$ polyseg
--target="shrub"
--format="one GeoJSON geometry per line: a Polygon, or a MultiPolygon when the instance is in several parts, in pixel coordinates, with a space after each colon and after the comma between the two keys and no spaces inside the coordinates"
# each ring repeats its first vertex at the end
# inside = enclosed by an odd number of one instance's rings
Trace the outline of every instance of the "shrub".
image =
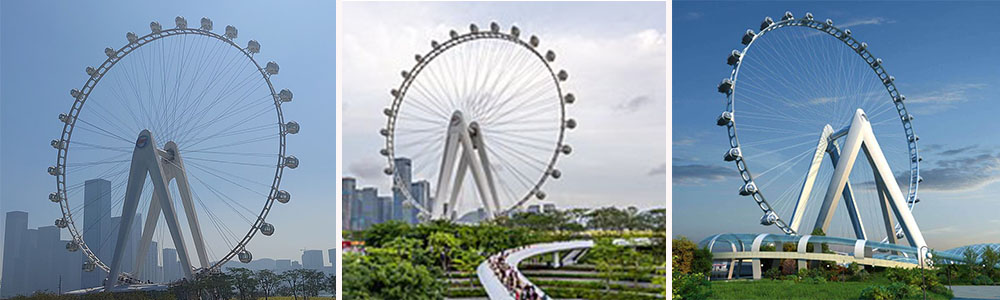
{"type": "Polygon", "coordinates": [[[913,286],[898,282],[887,285],[881,285],[871,286],[863,290],[860,296],[861,299],[888,300],[905,299],[919,294],[920,290],[913,286]]]}
{"type": "Polygon", "coordinates": [[[775,280],[780,279],[781,274],[780,270],[776,267],[773,267],[764,272],[763,276],[764,278],[775,279],[775,280]]]}
{"type": "Polygon", "coordinates": [[[989,277],[985,275],[981,274],[979,275],[978,275],[972,280],[972,284],[975,285],[993,285],[994,281],[989,277]]]}
{"type": "Polygon", "coordinates": [[[678,272],[674,272],[673,275],[672,287],[673,299],[708,299],[711,295],[711,287],[706,275],[697,273],[693,274],[683,274],[678,272]]]}

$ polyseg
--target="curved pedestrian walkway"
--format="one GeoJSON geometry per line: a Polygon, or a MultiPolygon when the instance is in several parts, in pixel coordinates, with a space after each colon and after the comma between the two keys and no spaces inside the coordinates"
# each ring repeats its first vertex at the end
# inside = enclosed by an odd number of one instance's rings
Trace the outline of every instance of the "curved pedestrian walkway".
{"type": "Polygon", "coordinates": [[[594,242],[590,240],[579,240],[573,241],[534,244],[506,250],[490,257],[478,266],[477,273],[480,282],[486,291],[490,299],[500,299],[504,300],[513,299],[523,300],[550,299],[546,294],[518,270],[519,263],[527,258],[550,253],[579,249],[588,249],[594,247],[594,242]]]}

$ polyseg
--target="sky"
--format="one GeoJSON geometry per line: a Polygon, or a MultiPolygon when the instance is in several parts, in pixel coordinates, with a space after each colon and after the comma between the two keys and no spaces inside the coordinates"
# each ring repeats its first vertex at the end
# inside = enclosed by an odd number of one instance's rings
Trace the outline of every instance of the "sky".
{"type": "MultiPolygon", "coordinates": [[[[280,64],[280,74],[271,77],[276,89],[288,88],[294,92],[294,101],[282,106],[286,120],[296,120],[302,127],[300,134],[289,136],[286,151],[301,161],[299,168],[284,172],[281,187],[292,194],[292,202],[283,205],[276,203],[267,220],[276,226],[276,232],[272,237],[256,236],[249,247],[256,258],[300,259],[300,249],[329,249],[335,246],[334,228],[335,198],[335,104],[335,8],[333,2],[289,2],[247,1],[240,4],[197,1],[163,2],[107,1],[95,3],[18,1],[3,1],[0,5],[0,80],[0,181],[0,212],[25,211],[29,213],[29,228],[52,225],[52,221],[61,215],[59,209],[45,198],[55,189],[53,177],[45,173],[46,167],[54,164],[56,154],[49,141],[58,137],[62,128],[56,116],[68,110],[73,102],[68,90],[81,87],[87,78],[83,68],[98,65],[107,58],[102,50],[106,47],[119,48],[127,42],[125,33],[131,31],[143,35],[149,32],[149,22],[158,21],[166,28],[173,28],[175,16],[184,16],[191,27],[198,27],[200,17],[207,16],[214,21],[215,32],[222,33],[227,23],[239,28],[238,44],[245,45],[250,38],[260,41],[262,51],[255,56],[262,64],[272,60],[280,64]]],[[[232,226],[242,233],[249,228],[234,222],[232,226]]],[[[259,211],[260,203],[246,204],[259,211]]],[[[69,239],[68,233],[63,231],[63,239],[69,239]]]]}
{"type": "Polygon", "coordinates": [[[739,196],[737,192],[742,183],[733,164],[720,159],[728,147],[726,131],[715,125],[715,119],[725,108],[725,97],[716,91],[716,85],[733,70],[724,62],[731,49],[743,49],[739,39],[747,28],[757,29],[766,15],[778,20],[786,10],[799,17],[810,11],[818,20],[832,19],[838,27],[851,29],[855,38],[868,43],[870,52],[884,59],[884,66],[896,79],[896,87],[908,97],[907,107],[915,117],[914,128],[920,138],[921,168],[920,202],[913,213],[931,248],[946,249],[969,244],[1000,242],[1000,204],[995,193],[1000,189],[1000,151],[996,150],[998,133],[992,129],[998,109],[993,104],[992,87],[1000,83],[1000,67],[994,60],[1000,49],[1000,32],[985,29],[1000,25],[993,15],[1000,7],[998,3],[876,2],[860,6],[850,3],[730,2],[674,2],[673,7],[673,59],[672,100],[673,236],[686,236],[696,241],[716,233],[780,232],[774,227],[760,227],[761,210],[748,198],[739,196]]]}
{"type": "MultiPolygon", "coordinates": [[[[665,4],[652,2],[579,3],[559,2],[517,3],[513,2],[479,3],[370,3],[346,2],[343,6],[342,34],[343,66],[343,175],[357,177],[359,186],[376,186],[386,195],[391,180],[380,171],[386,166],[385,158],[378,153],[385,140],[377,133],[386,121],[382,111],[392,100],[389,91],[400,84],[400,70],[412,68],[415,54],[430,51],[430,40],[445,41],[450,29],[465,33],[472,22],[485,29],[494,20],[506,31],[512,23],[520,27],[523,37],[533,33],[542,40],[540,48],[553,50],[558,54],[554,67],[567,70],[570,76],[562,88],[575,94],[578,102],[567,107],[567,116],[578,120],[579,126],[567,134],[566,142],[573,147],[573,154],[559,158],[556,166],[563,174],[560,179],[547,181],[542,189],[548,196],[545,200],[563,208],[573,207],[634,206],[643,210],[665,207],[665,140],[667,119],[663,112],[666,108],[666,31],[665,4]]],[[[423,162],[437,168],[440,158],[423,162]]]]}

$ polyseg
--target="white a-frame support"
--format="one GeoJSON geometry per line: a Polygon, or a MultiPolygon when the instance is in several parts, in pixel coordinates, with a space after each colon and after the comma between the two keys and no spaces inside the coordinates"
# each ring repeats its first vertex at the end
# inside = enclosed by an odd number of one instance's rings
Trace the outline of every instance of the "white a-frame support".
{"type": "Polygon", "coordinates": [[[883,217],[889,241],[895,243],[896,239],[894,230],[895,222],[899,223],[908,239],[910,245],[919,248],[927,245],[912,215],[907,207],[905,198],[875,137],[868,119],[863,110],[858,109],[849,128],[834,133],[829,126],[825,127],[816,152],[793,215],[791,228],[797,231],[800,224],[819,165],[825,152],[830,153],[835,168],[814,228],[827,231],[840,198],[844,198],[858,239],[867,239],[849,183],[848,178],[860,151],[863,150],[873,171],[883,217]],[[833,141],[846,135],[842,153],[833,141]]]}
{"type": "Polygon", "coordinates": [[[147,175],[149,175],[153,185],[153,192],[136,257],[134,268],[136,274],[140,274],[160,213],[162,212],[178,255],[185,279],[193,279],[193,273],[186,243],[180,230],[178,216],[168,188],[171,180],[176,181],[200,263],[203,268],[208,266],[208,259],[198,219],[192,199],[186,172],[176,144],[170,141],[162,149],[158,149],[151,133],[145,129],[138,136],[133,154],[123,207],[121,222],[119,226],[118,237],[111,266],[111,270],[105,283],[105,290],[110,289],[118,283],[126,244],[147,175]]]}
{"type": "Polygon", "coordinates": [[[471,172],[483,206],[487,214],[487,218],[491,218],[501,209],[485,144],[482,137],[483,133],[476,122],[468,124],[460,111],[456,111],[452,116],[447,133],[443,158],[434,199],[448,199],[447,205],[443,210],[441,218],[454,220],[457,216],[456,205],[461,192],[463,182],[466,173],[471,172]],[[457,170],[455,167],[456,159],[458,164],[457,170]]]}

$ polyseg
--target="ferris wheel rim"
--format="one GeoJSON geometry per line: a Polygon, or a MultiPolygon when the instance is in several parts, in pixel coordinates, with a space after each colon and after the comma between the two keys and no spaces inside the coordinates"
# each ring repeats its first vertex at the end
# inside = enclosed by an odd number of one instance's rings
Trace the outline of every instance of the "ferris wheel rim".
{"type": "MultiPolygon", "coordinates": [[[[555,85],[559,101],[560,114],[559,119],[560,123],[558,136],[550,158],[541,177],[527,194],[510,207],[502,210],[496,214],[502,215],[518,208],[539,192],[554,169],[560,153],[560,149],[564,144],[566,125],[566,102],[560,80],[552,65],[546,59],[544,55],[528,42],[523,40],[517,35],[495,30],[489,31],[473,31],[457,35],[433,48],[423,56],[419,60],[409,71],[409,76],[405,76],[397,91],[390,106],[387,110],[387,121],[385,129],[389,131],[385,138],[385,146],[388,168],[394,168],[395,152],[395,125],[399,111],[408,90],[413,81],[430,62],[449,49],[464,43],[487,39],[509,42],[526,49],[541,61],[555,85]]],[[[408,188],[396,188],[408,202],[414,200],[408,188]]],[[[402,179],[397,172],[392,172],[393,187],[397,187],[402,183],[402,179]]]]}
{"type": "MultiPolygon", "coordinates": [[[[726,113],[730,114],[731,120],[725,124],[719,123],[726,127],[729,138],[730,149],[741,149],[737,133],[735,102],[739,71],[742,65],[742,61],[757,39],[772,31],[787,27],[803,27],[813,29],[837,39],[863,59],[881,80],[896,110],[903,127],[908,147],[910,167],[909,185],[907,193],[906,202],[910,211],[914,210],[920,180],[919,171],[920,158],[911,116],[908,112],[904,102],[905,97],[900,94],[893,81],[885,79],[891,77],[880,60],[869,51],[867,44],[854,39],[849,30],[843,30],[833,25],[832,21],[828,19],[825,23],[814,20],[808,12],[806,18],[798,19],[792,17],[790,12],[786,12],[785,16],[779,21],[771,21],[770,17],[766,18],[764,22],[772,22],[757,33],[752,33],[752,29],[747,31],[747,36],[754,35],[744,46],[743,51],[736,53],[738,57],[728,80],[731,84],[730,88],[724,92],[726,96],[726,113]]],[[[799,233],[791,229],[778,213],[763,196],[763,192],[758,185],[757,190],[750,195],[765,215],[773,213],[776,219],[773,225],[777,227],[786,234],[795,235],[799,233]]],[[[735,163],[745,185],[754,183],[754,178],[745,163],[745,154],[735,159],[735,163]]],[[[900,230],[900,225],[896,224],[894,231],[900,230]]]]}
{"type": "MultiPolygon", "coordinates": [[[[251,52],[235,43],[233,39],[202,28],[178,28],[155,31],[130,41],[107,58],[86,81],[68,114],[69,122],[63,122],[63,127],[59,142],[65,144],[57,149],[57,157],[56,168],[62,171],[55,175],[62,219],[67,222],[66,229],[71,233],[71,240],[95,267],[110,273],[110,267],[101,260],[89,247],[73,221],[66,184],[67,155],[72,144],[71,139],[79,114],[90,94],[104,76],[120,61],[136,50],[155,41],[175,36],[190,35],[201,35],[228,44],[239,51],[255,66],[267,85],[274,103],[278,124],[285,124],[279,97],[270,79],[270,75],[256,60],[251,52]]],[[[210,266],[193,269],[199,273],[217,271],[224,264],[243,251],[249,242],[261,228],[270,210],[277,195],[285,166],[281,163],[285,156],[286,132],[279,127],[279,147],[275,173],[266,202],[247,234],[224,256],[210,266]]]]}

